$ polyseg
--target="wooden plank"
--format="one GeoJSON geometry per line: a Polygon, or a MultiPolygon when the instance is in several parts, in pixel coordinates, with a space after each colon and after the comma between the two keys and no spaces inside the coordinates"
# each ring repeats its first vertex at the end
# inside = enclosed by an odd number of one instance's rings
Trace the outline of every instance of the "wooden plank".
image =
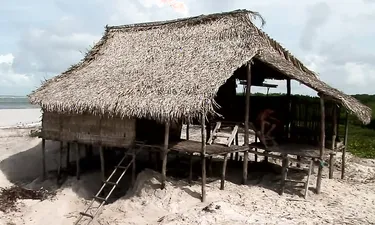
{"type": "Polygon", "coordinates": [[[348,112],[346,112],[345,127],[344,145],[344,146],[342,150],[342,162],[341,175],[341,179],[344,179],[345,175],[345,171],[346,157],[347,144],[348,138],[349,121],[349,117],[348,112]]]}
{"type": "MultiPolygon", "coordinates": [[[[244,145],[248,147],[249,145],[249,126],[250,108],[250,104],[251,84],[251,67],[252,61],[250,61],[247,65],[246,71],[247,73],[247,84],[246,89],[245,116],[245,136],[244,145]]],[[[248,169],[248,151],[245,151],[244,153],[243,168],[243,175],[242,184],[246,184],[247,183],[248,169]]]]}
{"type": "MultiPolygon", "coordinates": [[[[325,109],[324,98],[322,97],[320,98],[321,124],[320,143],[320,155],[319,159],[322,160],[323,160],[324,153],[325,147],[325,109]]],[[[319,163],[317,179],[316,188],[317,195],[318,194],[321,192],[321,185],[322,179],[323,167],[322,163],[319,163]]]]}
{"type": "Polygon", "coordinates": [[[235,125],[231,134],[230,135],[227,146],[230,147],[235,137],[238,132],[238,125],[235,125]]]}
{"type": "Polygon", "coordinates": [[[210,137],[207,142],[207,144],[211,145],[213,143],[214,135],[214,134],[216,134],[220,128],[221,127],[221,123],[219,120],[218,123],[217,121],[214,129],[212,133],[213,135],[210,135],[210,137]]]}
{"type": "Polygon", "coordinates": [[[223,165],[222,169],[221,180],[220,190],[224,190],[226,171],[227,164],[228,154],[225,154],[224,157],[223,165]]]}
{"type": "Polygon", "coordinates": [[[165,123],[165,127],[164,144],[163,154],[162,169],[162,180],[161,189],[163,189],[165,188],[166,176],[167,157],[168,153],[169,135],[169,131],[170,125],[169,121],[165,123]]]}
{"type": "Polygon", "coordinates": [[[43,180],[47,179],[46,178],[46,151],[45,144],[45,140],[43,137],[42,142],[42,172],[43,180]]]}
{"type": "Polygon", "coordinates": [[[101,169],[101,180],[103,183],[106,179],[105,174],[105,161],[103,148],[100,144],[99,147],[99,153],[100,157],[101,169]]]}
{"type": "Polygon", "coordinates": [[[205,158],[206,152],[206,143],[205,122],[205,113],[202,113],[201,118],[201,125],[202,147],[201,151],[202,169],[202,194],[201,201],[204,202],[206,201],[206,156],[205,158]]]}

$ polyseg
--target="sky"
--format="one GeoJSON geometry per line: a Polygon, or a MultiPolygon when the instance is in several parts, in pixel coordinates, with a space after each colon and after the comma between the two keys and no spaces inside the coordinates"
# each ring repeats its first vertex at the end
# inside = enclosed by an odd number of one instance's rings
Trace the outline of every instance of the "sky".
{"type": "MultiPolygon", "coordinates": [[[[85,52],[99,40],[103,34],[105,25],[116,25],[172,19],[183,17],[227,11],[238,9],[246,9],[259,12],[266,19],[266,24],[262,29],[279,42],[309,68],[319,74],[320,79],[332,86],[350,94],[363,93],[374,94],[375,72],[375,0],[264,0],[260,1],[238,0],[203,0],[92,0],[88,1],[76,0],[0,0],[0,95],[26,95],[39,86],[43,80],[48,79],[59,74],[83,58],[85,52]]],[[[296,82],[292,82],[292,93],[313,95],[315,92],[296,82]]],[[[280,85],[280,87],[270,92],[285,92],[285,82],[269,81],[280,85]]],[[[265,93],[266,89],[258,89],[265,93]]]]}

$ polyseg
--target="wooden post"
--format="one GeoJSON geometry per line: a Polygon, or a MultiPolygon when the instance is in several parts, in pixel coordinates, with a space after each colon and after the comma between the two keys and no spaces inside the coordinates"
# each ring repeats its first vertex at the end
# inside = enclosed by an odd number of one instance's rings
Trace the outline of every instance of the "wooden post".
{"type": "Polygon", "coordinates": [[[201,135],[202,139],[201,141],[202,147],[201,152],[202,170],[202,194],[201,201],[204,202],[206,201],[206,142],[205,117],[205,113],[202,113],[201,118],[201,135]]]}
{"type": "Polygon", "coordinates": [[[329,179],[331,179],[333,178],[334,162],[334,152],[336,152],[336,147],[337,129],[337,107],[335,104],[333,107],[332,117],[333,121],[332,122],[332,139],[331,148],[333,152],[330,153],[329,166],[329,179]]]}
{"type": "Polygon", "coordinates": [[[207,143],[210,138],[211,134],[211,125],[209,121],[208,120],[206,127],[206,141],[207,143]]]}
{"type": "Polygon", "coordinates": [[[66,162],[66,166],[67,170],[69,170],[70,164],[70,142],[67,142],[67,147],[66,162]]]}
{"type": "Polygon", "coordinates": [[[282,195],[284,192],[285,188],[285,184],[287,177],[289,161],[288,155],[283,155],[282,164],[282,172],[281,179],[280,190],[279,194],[282,195]]]}
{"type": "Polygon", "coordinates": [[[342,162],[341,175],[341,179],[344,179],[345,175],[345,168],[346,158],[346,154],[348,139],[349,120],[349,117],[348,112],[346,112],[345,127],[344,145],[342,152],[342,162]]]}
{"type": "Polygon", "coordinates": [[[226,170],[227,164],[228,154],[225,154],[223,164],[222,170],[221,181],[220,190],[224,190],[224,186],[225,180],[226,170]]]}
{"type": "Polygon", "coordinates": [[[186,128],[186,140],[189,140],[189,133],[190,121],[188,118],[186,128]]]}
{"type": "Polygon", "coordinates": [[[62,163],[62,159],[63,155],[62,157],[63,149],[63,142],[61,141],[60,140],[59,156],[58,166],[57,175],[57,181],[59,181],[61,177],[62,163]]]}
{"type": "Polygon", "coordinates": [[[169,132],[170,124],[168,120],[165,124],[165,128],[164,143],[163,155],[162,166],[162,180],[161,189],[163,189],[165,188],[166,176],[167,157],[168,153],[169,135],[169,132]]]}
{"type": "Polygon", "coordinates": [[[190,185],[192,184],[192,180],[193,166],[193,153],[190,154],[190,158],[189,173],[189,179],[188,181],[190,185]]]}
{"type": "Polygon", "coordinates": [[[289,77],[287,80],[287,100],[288,108],[287,115],[286,132],[287,138],[290,138],[290,126],[291,120],[290,116],[291,110],[291,80],[289,77]]]}
{"type": "Polygon", "coordinates": [[[78,181],[80,178],[80,147],[78,143],[76,142],[75,141],[76,155],[76,177],[78,181]]]}
{"type": "Polygon", "coordinates": [[[99,146],[99,153],[100,157],[101,169],[101,178],[102,182],[105,182],[106,178],[105,177],[105,160],[103,147],[100,144],[99,146]]]}
{"type": "Polygon", "coordinates": [[[46,157],[45,144],[45,140],[43,137],[42,142],[42,172],[43,180],[47,179],[46,178],[46,157]]]}
{"type": "MultiPolygon", "coordinates": [[[[250,107],[250,102],[251,82],[251,67],[252,61],[250,61],[247,65],[247,83],[246,90],[245,117],[245,136],[244,145],[247,147],[249,147],[249,127],[250,107]]],[[[245,151],[244,153],[243,168],[243,175],[242,184],[246,184],[247,183],[247,179],[248,173],[247,175],[248,169],[248,151],[245,151]]]]}
{"type": "Polygon", "coordinates": [[[320,96],[321,120],[321,126],[320,145],[320,158],[319,156],[320,163],[319,163],[317,179],[316,190],[316,191],[318,195],[321,191],[321,185],[323,169],[323,165],[322,165],[324,157],[325,143],[325,109],[324,100],[323,96],[320,96]]]}
{"type": "Polygon", "coordinates": [[[134,187],[136,174],[136,150],[137,149],[133,148],[132,156],[133,160],[132,167],[132,184],[131,182],[132,187],[134,187]]]}

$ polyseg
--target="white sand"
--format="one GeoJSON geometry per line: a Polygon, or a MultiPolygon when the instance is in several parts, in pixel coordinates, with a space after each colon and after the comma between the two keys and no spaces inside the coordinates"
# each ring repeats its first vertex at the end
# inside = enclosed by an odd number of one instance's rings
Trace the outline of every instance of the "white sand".
{"type": "Polygon", "coordinates": [[[0,128],[9,127],[13,127],[17,126],[18,127],[33,126],[37,124],[40,124],[41,118],[41,110],[37,108],[33,108],[35,109],[0,109],[0,128]]]}
{"type": "MultiPolygon", "coordinates": [[[[160,174],[151,170],[145,170],[138,175],[135,187],[128,191],[127,195],[110,204],[105,206],[102,212],[92,224],[162,224],[166,225],[179,224],[231,224],[235,225],[240,224],[368,224],[375,223],[375,160],[366,160],[353,157],[349,153],[347,170],[348,178],[344,180],[337,179],[339,172],[335,170],[335,179],[323,179],[322,193],[317,195],[310,191],[307,201],[295,194],[287,192],[283,196],[279,196],[272,188],[278,188],[275,175],[267,174],[258,180],[251,179],[249,185],[244,186],[227,181],[224,191],[219,191],[220,181],[215,180],[207,184],[207,203],[201,203],[199,199],[201,186],[198,182],[190,186],[185,181],[168,178],[166,190],[159,190],[160,174]]],[[[55,180],[51,174],[50,179],[41,184],[39,176],[41,172],[40,155],[40,140],[28,137],[29,129],[21,129],[0,129],[0,187],[6,187],[14,183],[24,184],[29,188],[36,188],[43,187],[52,190],[57,190],[57,195],[51,200],[40,201],[32,200],[19,200],[17,204],[20,212],[0,213],[0,224],[61,225],[72,224],[80,211],[85,209],[86,200],[98,190],[100,183],[99,173],[89,173],[83,174],[80,181],[71,176],[59,189],[55,184],[55,180]]],[[[47,149],[48,169],[56,168],[58,144],[47,142],[47,149]]],[[[236,170],[228,170],[228,176],[232,177],[236,170]]],[[[311,182],[315,182],[314,175],[311,182]]],[[[339,160],[336,166],[340,167],[339,160]]],[[[232,178],[233,182],[238,178],[232,178]]],[[[26,121],[15,121],[22,123],[26,121]]]]}

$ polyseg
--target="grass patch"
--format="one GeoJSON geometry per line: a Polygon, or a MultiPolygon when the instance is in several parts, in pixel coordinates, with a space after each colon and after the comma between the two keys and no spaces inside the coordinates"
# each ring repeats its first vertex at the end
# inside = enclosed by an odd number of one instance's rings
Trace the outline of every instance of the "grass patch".
{"type": "MultiPolygon", "coordinates": [[[[375,158],[375,130],[362,127],[363,126],[354,125],[350,124],[349,126],[348,141],[348,151],[355,155],[356,156],[363,158],[375,158]]],[[[343,125],[341,128],[339,129],[343,131],[345,129],[343,125]]]]}

